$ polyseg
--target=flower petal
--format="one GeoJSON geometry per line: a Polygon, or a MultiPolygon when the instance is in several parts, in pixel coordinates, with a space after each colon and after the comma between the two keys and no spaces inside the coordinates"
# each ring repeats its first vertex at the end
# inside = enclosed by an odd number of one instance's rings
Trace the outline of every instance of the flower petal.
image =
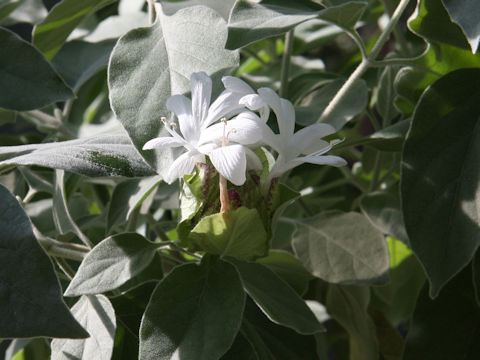
{"type": "Polygon", "coordinates": [[[204,72],[199,72],[191,74],[192,109],[192,113],[195,120],[199,129],[207,117],[210,105],[212,89],[212,81],[210,77],[204,72]]]}
{"type": "Polygon", "coordinates": [[[246,159],[245,148],[241,145],[236,144],[216,148],[208,154],[213,165],[219,173],[235,185],[240,186],[246,181],[246,159]]]}
{"type": "Polygon", "coordinates": [[[192,173],[194,169],[196,163],[201,162],[205,162],[205,157],[197,152],[187,151],[181,155],[173,162],[163,180],[169,184],[174,182],[175,180],[184,176],[192,173]]]}
{"type": "Polygon", "coordinates": [[[247,161],[247,168],[250,169],[259,171],[263,169],[263,166],[261,161],[259,157],[250,149],[246,147],[245,150],[246,157],[247,161]]]}
{"type": "Polygon", "coordinates": [[[255,91],[244,81],[237,77],[229,76],[225,76],[221,79],[225,87],[228,91],[237,93],[245,95],[255,93],[255,91]]]}
{"type": "Polygon", "coordinates": [[[322,123],[318,123],[306,127],[300,130],[293,135],[291,139],[291,146],[295,148],[296,152],[294,156],[301,154],[308,155],[319,151],[330,146],[331,145],[327,142],[319,139],[332,134],[336,132],[335,128],[328,124],[322,123]]]}
{"type": "Polygon", "coordinates": [[[189,142],[195,139],[198,134],[198,130],[192,114],[192,104],[191,100],[186,97],[182,95],[174,95],[169,98],[166,103],[167,109],[174,113],[177,117],[179,122],[180,131],[185,139],[189,142]]]}
{"type": "Polygon", "coordinates": [[[243,95],[237,93],[233,93],[228,91],[223,91],[219,96],[212,104],[209,109],[208,115],[202,125],[203,129],[207,127],[216,121],[224,117],[229,118],[237,114],[244,109],[244,105],[240,105],[239,101],[243,95]]]}
{"type": "Polygon", "coordinates": [[[172,137],[159,137],[150,140],[146,143],[144,145],[142,149],[145,150],[157,149],[164,150],[168,148],[184,146],[185,142],[183,142],[179,139],[176,139],[172,137]]]}
{"type": "Polygon", "coordinates": [[[259,88],[258,93],[265,102],[267,104],[271,107],[275,114],[276,115],[280,133],[282,136],[286,138],[293,134],[295,125],[295,113],[293,105],[287,100],[282,98],[270,88],[259,88]]]}
{"type": "Polygon", "coordinates": [[[300,157],[296,158],[278,166],[275,165],[270,176],[272,178],[277,177],[286,172],[302,164],[307,163],[319,165],[328,165],[338,167],[344,166],[348,163],[342,158],[337,156],[329,155],[323,156],[310,156],[300,157]]]}

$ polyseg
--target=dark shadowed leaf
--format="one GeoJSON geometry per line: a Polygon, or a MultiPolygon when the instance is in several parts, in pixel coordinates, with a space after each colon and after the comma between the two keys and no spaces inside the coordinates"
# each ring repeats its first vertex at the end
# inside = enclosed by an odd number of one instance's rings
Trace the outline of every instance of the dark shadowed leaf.
{"type": "Polygon", "coordinates": [[[434,301],[429,297],[427,285],[423,289],[417,303],[406,341],[406,347],[403,359],[408,360],[445,359],[457,359],[461,353],[462,359],[473,360],[480,358],[480,343],[478,339],[480,335],[480,309],[475,300],[471,277],[471,271],[468,267],[447,284],[439,296],[434,301]]]}
{"type": "Polygon", "coordinates": [[[480,13],[480,2],[475,0],[442,0],[442,1],[448,12],[453,22],[458,24],[464,33],[472,50],[473,53],[476,53],[478,49],[480,38],[480,21],[476,15],[480,13]]]}
{"type": "Polygon", "coordinates": [[[0,58],[0,107],[7,109],[23,111],[40,108],[58,101],[63,101],[72,97],[73,93],[42,55],[30,44],[22,39],[14,33],[4,28],[0,28],[0,47],[2,51],[0,58]]]}
{"type": "Polygon", "coordinates": [[[201,264],[189,264],[177,267],[165,278],[161,281],[153,293],[143,318],[140,331],[140,353],[139,357],[143,360],[151,360],[171,359],[176,357],[186,360],[216,360],[226,353],[233,343],[240,328],[245,302],[245,295],[237,272],[231,264],[212,258],[204,258],[201,264]]]}
{"type": "Polygon", "coordinates": [[[116,328],[116,321],[114,309],[106,296],[98,295],[96,296],[82,296],[76,304],[71,309],[74,316],[90,334],[89,338],[80,340],[68,339],[54,339],[51,344],[52,352],[51,360],[78,360],[87,359],[110,360],[112,354],[116,328]]]}
{"type": "Polygon", "coordinates": [[[152,261],[156,253],[157,246],[140,235],[136,233],[124,233],[115,235],[104,240],[97,245],[90,251],[81,264],[64,295],[73,297],[81,295],[98,294],[117,289],[143,271],[152,261]]]}
{"type": "Polygon", "coordinates": [[[297,256],[303,263],[306,268],[311,271],[313,275],[332,283],[382,283],[387,279],[389,262],[387,244],[382,234],[361,214],[353,212],[349,213],[330,212],[321,214],[302,220],[295,220],[297,229],[293,237],[293,247],[297,256]]]}
{"type": "Polygon", "coordinates": [[[34,144],[17,146],[0,147],[0,172],[21,165],[35,165],[64,170],[87,176],[121,176],[136,177],[155,175],[154,171],[148,166],[135,149],[126,135],[119,134],[117,135],[100,135],[82,139],[53,143],[34,144]]]}
{"type": "Polygon", "coordinates": [[[54,6],[44,20],[34,28],[33,35],[33,43],[47,58],[52,59],[62,46],[70,34],[81,22],[84,18],[116,0],[84,0],[80,1],[74,0],[62,0],[54,6]]]}
{"type": "Polygon", "coordinates": [[[30,221],[16,199],[7,189],[0,185],[0,247],[1,268],[0,273],[0,316],[2,320],[0,324],[0,338],[23,338],[40,336],[53,337],[83,338],[88,336],[69,311],[62,299],[60,285],[55,275],[52,264],[38,244],[33,234],[30,221]]]}
{"type": "Polygon", "coordinates": [[[109,229],[118,224],[123,224],[129,219],[132,212],[139,208],[143,202],[157,187],[162,179],[158,176],[154,176],[141,179],[129,179],[117,185],[113,191],[107,217],[107,228],[109,229]]]}
{"type": "Polygon", "coordinates": [[[433,84],[423,95],[416,109],[403,151],[401,193],[404,219],[411,246],[413,250],[425,268],[431,284],[431,295],[435,296],[446,282],[470,262],[480,242],[480,219],[478,211],[480,175],[480,69],[464,69],[450,73],[433,84]]]}
{"type": "Polygon", "coordinates": [[[328,289],[327,298],[327,309],[329,314],[342,325],[349,334],[350,356],[350,360],[374,360],[379,358],[379,353],[377,340],[375,332],[375,325],[367,312],[367,308],[370,300],[370,291],[368,287],[350,286],[334,285],[330,285],[328,289]]]}
{"type": "Polygon", "coordinates": [[[81,41],[73,41],[66,44],[58,53],[53,60],[52,64],[61,75],[69,86],[76,91],[88,80],[99,71],[107,67],[109,57],[115,43],[113,40],[107,40],[102,42],[92,43],[81,41]]]}
{"type": "Polygon", "coordinates": [[[304,267],[300,261],[292,253],[282,250],[278,250],[272,249],[267,256],[257,260],[257,262],[266,266],[286,282],[301,295],[306,291],[309,281],[314,278],[304,267]]]}
{"type": "MultiPolygon", "coordinates": [[[[114,49],[109,63],[109,83],[111,106],[124,126],[137,149],[141,149],[147,141],[159,135],[162,125],[159,117],[169,115],[165,105],[167,99],[173,94],[180,94],[190,91],[190,77],[193,72],[204,71],[211,75],[215,73],[214,84],[218,84],[220,76],[238,64],[238,53],[223,49],[226,39],[226,24],[219,14],[207,7],[196,6],[183,9],[170,16],[163,15],[159,7],[159,18],[153,27],[132,30],[120,39],[114,49]]],[[[151,151],[146,151],[141,153],[160,173],[166,169],[172,158],[170,151],[156,154],[151,151]]]]}
{"type": "Polygon", "coordinates": [[[252,263],[233,260],[229,260],[234,264],[239,273],[243,283],[245,290],[254,301],[272,322],[291,328],[301,334],[313,334],[318,332],[324,330],[322,326],[305,302],[290,286],[265,266],[257,263],[252,263]]]}

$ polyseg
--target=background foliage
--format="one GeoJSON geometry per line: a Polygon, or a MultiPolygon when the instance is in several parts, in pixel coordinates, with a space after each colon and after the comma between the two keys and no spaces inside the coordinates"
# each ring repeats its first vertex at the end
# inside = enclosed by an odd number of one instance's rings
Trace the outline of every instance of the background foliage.
{"type": "Polygon", "coordinates": [[[480,257],[476,254],[480,241],[480,54],[480,2],[472,0],[236,0],[162,0],[156,4],[139,0],[0,0],[0,355],[9,360],[68,359],[366,359],[480,359],[480,257]],[[201,198],[202,173],[184,180],[197,198],[189,218],[180,219],[178,196],[187,211],[185,187],[163,183],[162,176],[174,153],[141,151],[146,141],[164,132],[159,117],[167,115],[166,100],[173,94],[188,93],[190,73],[204,71],[213,77],[217,95],[224,74],[240,76],[254,87],[269,86],[294,103],[298,129],[317,122],[331,123],[343,140],[331,152],[348,160],[348,167],[336,168],[303,165],[284,178],[272,202],[273,227],[264,230],[259,209],[238,208],[229,225],[215,215],[197,222],[210,198],[201,198]],[[212,237],[212,228],[230,228],[228,234],[212,237]]]}

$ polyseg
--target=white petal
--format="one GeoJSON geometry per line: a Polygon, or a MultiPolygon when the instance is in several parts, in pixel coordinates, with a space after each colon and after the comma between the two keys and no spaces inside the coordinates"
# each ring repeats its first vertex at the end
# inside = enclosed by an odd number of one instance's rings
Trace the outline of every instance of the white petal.
{"type": "Polygon", "coordinates": [[[240,114],[235,118],[227,122],[227,137],[229,141],[236,142],[242,144],[248,145],[257,143],[261,141],[264,130],[267,126],[261,120],[258,116],[253,113],[245,112],[240,114]]]}
{"type": "Polygon", "coordinates": [[[144,145],[142,149],[145,150],[158,149],[163,150],[169,148],[182,146],[186,143],[172,137],[159,137],[150,140],[146,143],[144,145]]]}
{"type": "Polygon", "coordinates": [[[213,165],[219,173],[235,185],[240,186],[246,181],[246,159],[245,148],[241,145],[234,144],[236,145],[231,145],[217,148],[209,153],[209,157],[213,165]]]}
{"type": "Polygon", "coordinates": [[[209,109],[208,115],[206,119],[202,125],[204,129],[205,128],[216,121],[224,117],[229,118],[235,115],[244,109],[244,106],[239,103],[239,101],[243,95],[227,91],[223,91],[219,96],[212,104],[209,109]]]}
{"type": "Polygon", "coordinates": [[[192,109],[192,112],[194,119],[197,123],[197,126],[200,127],[203,123],[207,117],[210,105],[212,89],[212,81],[210,77],[204,72],[200,72],[191,74],[192,109]]]}
{"type": "Polygon", "coordinates": [[[247,83],[239,78],[231,76],[226,76],[222,78],[222,81],[225,87],[228,91],[237,93],[245,95],[250,94],[255,92],[247,83]]]}
{"type": "Polygon", "coordinates": [[[244,96],[239,100],[240,104],[244,105],[251,110],[257,111],[258,110],[266,106],[267,105],[263,99],[257,94],[251,94],[244,96]]]}
{"type": "Polygon", "coordinates": [[[295,156],[299,154],[305,154],[305,155],[317,152],[324,148],[326,148],[331,145],[327,142],[319,139],[332,134],[336,132],[335,128],[328,124],[320,123],[318,124],[311,125],[302,129],[295,133],[291,139],[291,144],[295,147],[297,152],[295,156]]]}
{"type": "Polygon", "coordinates": [[[190,142],[195,139],[198,135],[199,130],[195,121],[192,114],[192,105],[191,100],[186,97],[182,95],[174,95],[169,98],[166,103],[167,109],[174,113],[177,117],[179,122],[180,131],[185,139],[190,142]]]}
{"type": "Polygon", "coordinates": [[[204,162],[204,158],[201,154],[189,151],[179,156],[175,161],[174,161],[170,167],[168,172],[165,176],[164,180],[169,184],[173,183],[176,179],[181,178],[185,175],[191,174],[192,173],[197,162],[204,162]]]}
{"type": "Polygon", "coordinates": [[[282,174],[302,164],[307,163],[319,165],[328,165],[338,167],[347,165],[347,162],[342,158],[337,156],[329,155],[324,156],[311,156],[299,157],[289,161],[279,166],[274,166],[274,170],[273,168],[272,171],[271,177],[277,177],[282,174]]]}
{"type": "Polygon", "coordinates": [[[271,107],[274,112],[276,116],[279,129],[281,134],[286,137],[292,135],[294,131],[295,123],[295,113],[293,105],[287,100],[280,98],[279,95],[269,88],[259,88],[258,93],[265,102],[267,104],[271,107]]]}

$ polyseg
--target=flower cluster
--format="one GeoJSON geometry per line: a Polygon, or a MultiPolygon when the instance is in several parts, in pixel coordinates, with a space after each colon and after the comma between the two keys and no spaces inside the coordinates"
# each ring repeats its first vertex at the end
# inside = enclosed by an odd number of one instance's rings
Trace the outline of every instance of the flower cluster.
{"type": "Polygon", "coordinates": [[[167,183],[171,183],[177,179],[192,173],[197,163],[205,163],[207,157],[221,176],[238,186],[246,182],[246,173],[247,169],[262,170],[262,164],[254,150],[262,146],[271,153],[274,162],[269,171],[268,182],[299,165],[305,163],[323,165],[342,166],[347,163],[339,156],[323,155],[333,147],[330,143],[321,139],[334,133],[335,129],[330,125],[321,123],[312,125],[295,132],[295,113],[293,105],[287,100],[279,97],[271,88],[260,88],[257,92],[239,78],[227,76],[222,79],[225,89],[213,103],[211,103],[212,81],[207,74],[200,72],[191,75],[191,100],[183,95],[175,95],[168,99],[166,106],[178,118],[178,125],[174,122],[167,122],[166,118],[162,118],[166,129],[171,136],[154,138],[144,145],[143,150],[152,149],[184,148],[185,150],[171,165],[164,179],[167,183]],[[267,125],[271,110],[275,115],[278,126],[278,134],[267,125]]]}

